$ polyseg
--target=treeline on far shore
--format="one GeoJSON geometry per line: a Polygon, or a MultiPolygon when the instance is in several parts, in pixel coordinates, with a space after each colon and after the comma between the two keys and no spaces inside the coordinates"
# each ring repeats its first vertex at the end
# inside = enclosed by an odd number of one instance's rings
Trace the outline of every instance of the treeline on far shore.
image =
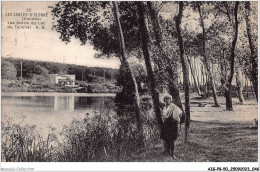
{"type": "Polygon", "coordinates": [[[2,88],[2,92],[68,92],[103,93],[117,93],[120,89],[116,84],[117,69],[94,67],[80,66],[72,64],[66,64],[50,62],[28,60],[15,58],[2,58],[1,66],[2,88]],[[75,82],[78,88],[72,87],[66,87],[58,86],[51,84],[49,79],[48,74],[62,74],[75,75],[76,82],[75,82]]]}
{"type": "Polygon", "coordinates": [[[17,58],[12,58],[2,57],[2,78],[5,79],[9,79],[20,78],[21,76],[21,69],[22,71],[22,75],[23,79],[27,79],[31,78],[33,74],[43,75],[46,74],[66,74],[75,75],[76,79],[76,80],[92,82],[97,82],[98,78],[100,77],[104,78],[108,80],[115,80],[117,71],[119,70],[110,68],[93,67],[81,66],[73,64],[67,64],[51,62],[41,61],[29,60],[17,58]]]}

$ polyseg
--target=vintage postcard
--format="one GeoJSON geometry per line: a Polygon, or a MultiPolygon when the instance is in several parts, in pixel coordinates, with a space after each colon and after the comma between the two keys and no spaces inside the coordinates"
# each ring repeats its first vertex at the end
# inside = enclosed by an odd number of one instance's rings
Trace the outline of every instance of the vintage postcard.
{"type": "Polygon", "coordinates": [[[180,171],[259,171],[258,136],[258,1],[119,1],[1,1],[1,171],[42,171],[46,170],[101,171],[111,170],[180,171]],[[93,163],[76,164],[72,162],[103,162],[104,167],[93,163]],[[128,169],[121,163],[114,164],[110,162],[131,162],[128,169]],[[68,162],[61,166],[51,162],[68,162]],[[169,162],[148,164],[144,162],[169,162]],[[36,162],[45,162],[45,166],[36,162]],[[215,162],[229,162],[224,164],[215,162]],[[143,162],[138,164],[132,162],[143,162]]]}

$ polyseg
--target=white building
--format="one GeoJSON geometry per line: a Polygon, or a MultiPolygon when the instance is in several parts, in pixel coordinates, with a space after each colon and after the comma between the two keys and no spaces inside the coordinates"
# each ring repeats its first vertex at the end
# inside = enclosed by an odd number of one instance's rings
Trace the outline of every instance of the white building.
{"type": "Polygon", "coordinates": [[[55,85],[64,86],[75,86],[75,75],[71,75],[55,74],[49,74],[49,76],[51,84],[55,85]]]}

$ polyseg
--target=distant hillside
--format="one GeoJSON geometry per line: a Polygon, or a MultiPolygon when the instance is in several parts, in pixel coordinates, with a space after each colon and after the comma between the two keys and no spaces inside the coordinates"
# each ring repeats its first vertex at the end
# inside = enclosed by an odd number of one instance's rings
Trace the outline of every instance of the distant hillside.
{"type": "Polygon", "coordinates": [[[19,78],[21,74],[21,61],[22,63],[22,77],[25,79],[29,79],[34,74],[39,74],[39,72],[43,72],[43,70],[45,75],[47,73],[46,72],[50,74],[69,74],[74,75],[76,76],[76,80],[80,80],[91,82],[95,82],[95,80],[102,78],[105,76],[106,80],[115,80],[116,74],[119,70],[109,68],[93,67],[82,66],[71,64],[66,64],[50,62],[38,61],[21,59],[17,58],[8,58],[2,57],[2,64],[4,62],[3,61],[7,61],[14,65],[16,69],[17,73],[16,77],[19,78]]]}

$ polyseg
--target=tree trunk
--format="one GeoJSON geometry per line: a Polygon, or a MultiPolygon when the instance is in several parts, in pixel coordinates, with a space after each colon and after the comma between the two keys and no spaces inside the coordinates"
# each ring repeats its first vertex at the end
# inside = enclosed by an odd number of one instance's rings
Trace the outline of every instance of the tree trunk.
{"type": "Polygon", "coordinates": [[[258,101],[258,70],[257,57],[258,55],[257,50],[257,46],[254,45],[252,38],[252,32],[249,18],[251,10],[250,6],[250,2],[248,1],[245,2],[245,7],[247,11],[246,12],[246,18],[245,16],[246,22],[246,28],[249,42],[251,53],[250,59],[252,67],[251,72],[251,78],[253,85],[257,101],[258,101]]]}
{"type": "Polygon", "coordinates": [[[197,85],[199,86],[199,80],[197,68],[197,59],[193,57],[193,60],[191,60],[193,65],[192,66],[194,71],[194,75],[196,78],[197,85]]]}
{"type": "Polygon", "coordinates": [[[209,97],[210,93],[209,84],[209,77],[210,76],[206,75],[206,97],[209,97]]]}
{"type": "Polygon", "coordinates": [[[197,80],[197,83],[200,90],[201,88],[201,74],[199,70],[198,63],[199,65],[198,59],[194,59],[195,65],[194,63],[194,68],[197,80]]]}
{"type": "Polygon", "coordinates": [[[249,91],[248,84],[248,80],[246,78],[246,86],[247,94],[247,98],[249,98],[249,91]]]}
{"type": "Polygon", "coordinates": [[[158,19],[158,14],[157,14],[153,5],[152,2],[148,1],[147,4],[149,10],[150,18],[151,16],[151,21],[153,28],[153,29],[155,36],[155,43],[159,50],[161,55],[166,62],[167,66],[166,69],[170,77],[171,77],[168,84],[169,92],[171,95],[175,104],[183,110],[179,93],[179,91],[177,79],[177,68],[173,68],[171,64],[171,61],[163,49],[162,44],[162,36],[160,27],[158,19]]]}
{"type": "Polygon", "coordinates": [[[251,79],[250,82],[251,88],[250,86],[253,98],[255,96],[256,96],[254,92],[254,90],[253,85],[251,79]]]}
{"type": "Polygon", "coordinates": [[[182,35],[180,26],[182,18],[184,5],[183,1],[179,1],[179,10],[178,14],[175,18],[176,27],[178,38],[178,42],[180,54],[181,63],[182,63],[183,74],[183,78],[185,94],[185,111],[186,115],[185,120],[185,128],[184,143],[187,143],[189,126],[190,126],[190,107],[189,88],[189,74],[187,60],[184,56],[184,48],[182,35]]]}
{"type": "Polygon", "coordinates": [[[197,81],[196,82],[195,72],[191,64],[191,59],[190,61],[189,57],[187,57],[190,68],[190,69],[194,83],[194,85],[196,89],[199,96],[201,95],[201,94],[197,81]]]}
{"type": "Polygon", "coordinates": [[[242,81],[242,73],[241,68],[240,70],[238,67],[236,77],[237,89],[239,101],[242,105],[244,103],[243,88],[244,85],[242,81]]]}
{"type": "Polygon", "coordinates": [[[144,145],[143,140],[143,130],[141,118],[140,107],[140,97],[139,95],[137,83],[135,77],[127,60],[125,51],[125,43],[123,33],[121,26],[120,19],[119,15],[120,16],[118,8],[118,2],[114,1],[113,4],[114,9],[114,13],[118,29],[120,44],[120,49],[121,61],[123,65],[124,70],[129,72],[130,75],[132,80],[132,84],[134,85],[134,95],[135,93],[134,99],[136,111],[136,114],[137,126],[139,134],[139,146],[143,146],[144,145]]]}
{"type": "MultiPolygon", "coordinates": [[[[206,85],[205,84],[205,79],[204,68],[202,64],[201,67],[202,71],[201,69],[202,74],[201,72],[202,76],[202,86],[206,85]]],[[[206,96],[206,89],[204,89],[204,93],[206,96]]],[[[206,88],[206,87],[205,86],[205,88],[206,88]]]]}
{"type": "Polygon", "coordinates": [[[225,65],[224,67],[225,63],[221,63],[221,87],[222,85],[221,90],[221,95],[223,95],[223,90],[224,92],[224,97],[226,95],[225,92],[225,86],[226,76],[225,65]]]}
{"type": "Polygon", "coordinates": [[[233,109],[232,102],[232,98],[230,93],[228,89],[224,89],[225,91],[226,105],[226,110],[231,109],[228,111],[232,111],[233,109]]]}
{"type": "Polygon", "coordinates": [[[200,18],[202,28],[203,32],[203,55],[205,62],[205,66],[209,76],[212,87],[212,92],[214,99],[215,107],[220,107],[220,105],[219,105],[216,91],[215,82],[211,71],[209,67],[209,64],[208,59],[206,53],[205,44],[206,38],[206,34],[205,30],[204,23],[200,7],[200,3],[198,3],[198,7],[200,18]]]}
{"type": "Polygon", "coordinates": [[[139,17],[139,24],[141,37],[142,47],[143,56],[145,61],[147,73],[148,74],[151,88],[151,92],[153,101],[154,109],[158,124],[161,130],[162,126],[162,121],[160,108],[159,103],[160,105],[159,97],[159,93],[157,89],[156,90],[156,86],[154,74],[152,68],[150,56],[148,46],[148,34],[145,22],[145,18],[144,13],[145,11],[143,2],[137,2],[138,11],[139,17]]]}
{"type": "Polygon", "coordinates": [[[235,8],[234,12],[235,18],[235,26],[234,24],[235,33],[233,37],[232,45],[231,49],[230,64],[230,75],[228,81],[228,93],[226,95],[226,110],[229,111],[233,111],[232,98],[231,92],[232,90],[232,81],[234,73],[235,54],[235,50],[238,34],[238,24],[237,15],[239,3],[239,1],[236,1],[235,4],[235,8]]]}
{"type": "Polygon", "coordinates": [[[212,88],[213,96],[215,104],[215,107],[220,107],[220,106],[217,99],[217,93],[215,84],[215,80],[212,78],[211,77],[212,88]]]}

